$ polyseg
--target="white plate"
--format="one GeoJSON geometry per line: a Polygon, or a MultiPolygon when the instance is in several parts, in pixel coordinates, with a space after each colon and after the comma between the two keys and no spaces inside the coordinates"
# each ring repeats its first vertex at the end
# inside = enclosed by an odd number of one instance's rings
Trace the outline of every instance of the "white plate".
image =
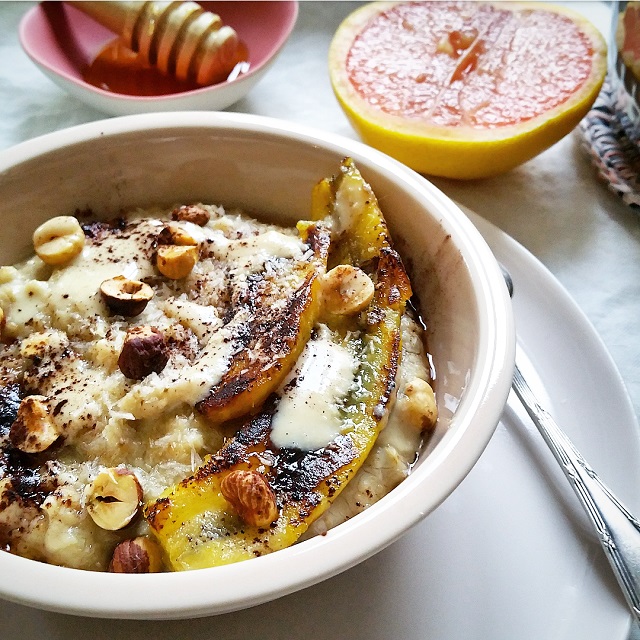
{"type": "MultiPolygon", "coordinates": [[[[0,636],[9,640],[51,638],[107,640],[152,638],[190,640],[221,637],[230,640],[259,636],[265,639],[311,638],[365,640],[462,640],[542,640],[622,640],[628,636],[630,618],[598,544],[555,462],[512,395],[499,427],[483,456],[457,490],[430,516],[395,544],[357,567],[323,583],[277,601],[237,613],[191,621],[140,622],[73,618],[0,602],[0,636]]],[[[470,214],[501,262],[513,273],[516,289],[514,301],[520,344],[531,363],[526,372],[539,396],[546,398],[555,416],[599,473],[633,510],[640,511],[640,450],[637,423],[625,390],[610,357],[585,317],[547,270],[521,246],[487,222],[470,214]]]]}

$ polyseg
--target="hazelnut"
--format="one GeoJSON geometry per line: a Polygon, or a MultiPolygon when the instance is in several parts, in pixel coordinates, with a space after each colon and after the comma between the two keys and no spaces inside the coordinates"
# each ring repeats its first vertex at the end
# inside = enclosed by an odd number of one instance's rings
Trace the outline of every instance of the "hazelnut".
{"type": "Polygon", "coordinates": [[[52,336],[47,332],[41,333],[34,333],[23,339],[20,345],[20,355],[24,358],[31,359],[42,358],[53,349],[57,348],[52,342],[52,336]]]}
{"type": "Polygon", "coordinates": [[[169,358],[168,350],[163,333],[159,329],[149,326],[138,326],[128,329],[118,361],[118,365],[122,373],[129,379],[140,380],[153,372],[158,373],[163,370],[167,363],[169,358]]]}
{"type": "Polygon", "coordinates": [[[126,540],[117,545],[114,551],[108,570],[115,573],[154,573],[162,571],[162,553],[158,544],[146,536],[141,536],[133,539],[126,540]]]}
{"type": "Polygon", "coordinates": [[[14,446],[25,453],[38,453],[46,450],[57,440],[60,434],[50,415],[47,403],[48,398],[40,395],[32,395],[23,398],[18,408],[16,418],[9,431],[9,439],[14,446]]]}
{"type": "Polygon", "coordinates": [[[77,219],[71,216],[57,216],[45,222],[36,229],[33,235],[33,241],[35,252],[47,265],[60,265],[68,262],[81,253],[85,240],[85,235],[77,219]]]}
{"type": "Polygon", "coordinates": [[[197,205],[183,205],[174,209],[171,215],[173,220],[190,222],[197,225],[202,226],[206,225],[210,219],[210,214],[204,207],[197,205]]]}
{"type": "Polygon", "coordinates": [[[279,512],[276,502],[275,495],[265,478],[257,471],[236,470],[231,472],[223,478],[220,486],[222,495],[232,506],[244,522],[252,526],[261,527],[267,527],[278,518],[279,512]]]}
{"type": "Polygon", "coordinates": [[[94,523],[103,529],[113,531],[122,529],[132,521],[139,511],[142,505],[143,492],[140,484],[135,474],[123,467],[106,469],[98,474],[91,484],[87,486],[85,493],[85,502],[87,510],[94,523]]]}
{"type": "Polygon", "coordinates": [[[398,407],[402,415],[409,423],[414,425],[421,431],[427,431],[433,429],[436,423],[438,413],[434,393],[430,384],[421,378],[415,378],[407,383],[399,395],[398,402],[398,407]]]}
{"type": "Polygon", "coordinates": [[[352,315],[361,311],[370,304],[375,292],[375,287],[370,277],[363,271],[357,267],[350,265],[338,265],[325,274],[322,280],[322,293],[325,306],[330,313],[341,315],[352,315]]]}
{"type": "Polygon", "coordinates": [[[159,271],[168,278],[175,280],[184,278],[190,274],[198,259],[199,251],[197,246],[185,246],[163,245],[158,248],[157,255],[156,265],[159,271]]]}
{"type": "Polygon", "coordinates": [[[198,241],[181,225],[174,223],[168,223],[158,235],[157,240],[159,246],[156,257],[156,265],[161,274],[175,280],[184,278],[191,272],[199,257],[198,241]]]}
{"type": "Polygon", "coordinates": [[[116,276],[116,277],[103,281],[100,286],[100,291],[106,304],[113,313],[127,317],[131,317],[136,316],[143,312],[147,305],[154,295],[154,291],[149,285],[137,280],[130,280],[123,276],[116,276]]]}
{"type": "Polygon", "coordinates": [[[168,223],[157,236],[157,244],[162,245],[191,246],[198,246],[198,241],[181,225],[174,223],[168,223]]]}

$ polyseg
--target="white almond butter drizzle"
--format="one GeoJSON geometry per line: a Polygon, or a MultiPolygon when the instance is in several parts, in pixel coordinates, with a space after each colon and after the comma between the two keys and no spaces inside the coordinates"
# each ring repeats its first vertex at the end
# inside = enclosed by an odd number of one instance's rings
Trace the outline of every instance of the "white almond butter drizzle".
{"type": "Polygon", "coordinates": [[[310,451],[326,447],[341,433],[343,426],[340,407],[353,383],[358,364],[355,357],[347,348],[332,341],[329,331],[325,329],[320,331],[316,339],[309,341],[298,360],[296,365],[285,380],[281,388],[281,396],[272,422],[271,441],[279,448],[296,448],[306,451],[310,451]]]}

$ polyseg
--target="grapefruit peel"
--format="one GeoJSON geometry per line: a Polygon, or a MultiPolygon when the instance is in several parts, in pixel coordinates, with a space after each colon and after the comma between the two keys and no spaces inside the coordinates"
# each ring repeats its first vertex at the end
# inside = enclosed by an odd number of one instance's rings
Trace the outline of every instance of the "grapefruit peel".
{"type": "Polygon", "coordinates": [[[501,10],[520,11],[532,10],[549,12],[569,18],[586,36],[592,45],[591,72],[576,92],[562,103],[524,122],[492,128],[482,128],[466,126],[438,126],[413,118],[387,113],[371,105],[356,89],[345,71],[347,58],[355,39],[374,18],[384,11],[407,2],[374,2],[358,9],[345,19],[334,35],[329,52],[329,66],[331,83],[338,102],[363,141],[397,159],[420,173],[458,179],[484,178],[505,173],[539,154],[572,131],[586,114],[598,95],[604,80],[607,68],[607,45],[602,35],[588,20],[572,10],[552,5],[529,3],[491,3],[501,10]]]}

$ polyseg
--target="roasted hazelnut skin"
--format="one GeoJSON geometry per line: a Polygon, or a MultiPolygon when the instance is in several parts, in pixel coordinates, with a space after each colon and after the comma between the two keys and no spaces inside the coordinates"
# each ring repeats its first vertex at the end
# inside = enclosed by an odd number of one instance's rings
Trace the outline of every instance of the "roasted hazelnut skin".
{"type": "Polygon", "coordinates": [[[258,471],[234,470],[224,477],[221,483],[221,492],[224,498],[228,501],[244,522],[251,526],[261,527],[267,527],[278,518],[279,512],[273,491],[265,478],[258,471]]]}
{"type": "Polygon", "coordinates": [[[210,215],[208,211],[202,207],[197,205],[183,205],[174,209],[171,215],[173,220],[190,222],[202,226],[206,225],[210,219],[210,215]]]}
{"type": "Polygon", "coordinates": [[[143,312],[147,305],[154,295],[153,289],[147,284],[140,281],[130,280],[123,276],[116,276],[116,277],[103,281],[100,286],[100,291],[105,302],[111,311],[115,314],[127,317],[133,317],[138,315],[143,312]]]}
{"type": "Polygon", "coordinates": [[[155,573],[162,571],[162,558],[159,546],[154,542],[148,538],[142,536],[129,540],[125,540],[116,546],[108,570],[114,573],[155,573]]]}
{"type": "Polygon", "coordinates": [[[153,372],[158,373],[163,370],[167,363],[169,358],[168,350],[163,333],[158,328],[147,326],[137,326],[128,330],[118,361],[118,365],[122,373],[128,378],[135,380],[141,380],[153,372]]]}

